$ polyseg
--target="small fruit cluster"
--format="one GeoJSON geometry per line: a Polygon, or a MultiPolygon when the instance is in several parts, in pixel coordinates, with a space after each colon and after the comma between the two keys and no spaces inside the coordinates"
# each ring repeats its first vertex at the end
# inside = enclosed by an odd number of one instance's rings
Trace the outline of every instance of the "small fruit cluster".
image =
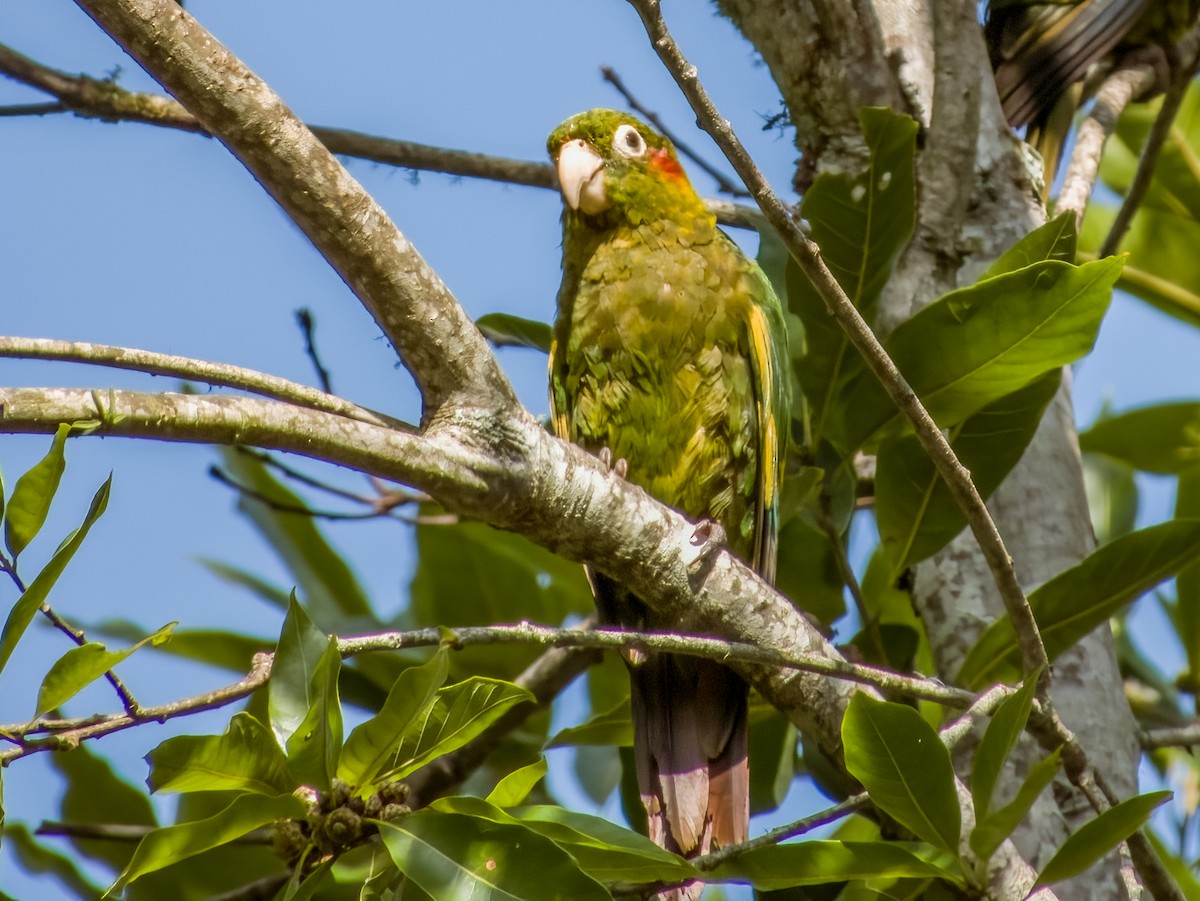
{"type": "Polygon", "coordinates": [[[364,798],[343,781],[335,779],[329,792],[323,792],[308,786],[302,787],[295,793],[307,803],[308,811],[304,819],[281,819],[274,824],[273,846],[277,854],[292,867],[303,859],[306,870],[316,866],[322,860],[337,856],[379,831],[372,820],[395,820],[411,812],[407,804],[408,786],[400,781],[386,783],[376,792],[364,798]],[[311,847],[315,853],[306,853],[311,847]]]}

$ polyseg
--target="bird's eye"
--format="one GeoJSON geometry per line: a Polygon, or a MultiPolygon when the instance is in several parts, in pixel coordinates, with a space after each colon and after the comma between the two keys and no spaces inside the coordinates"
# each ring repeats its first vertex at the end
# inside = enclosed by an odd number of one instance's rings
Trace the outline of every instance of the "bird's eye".
{"type": "Polygon", "coordinates": [[[618,127],[614,135],[613,146],[615,152],[622,156],[629,158],[638,157],[644,154],[646,150],[646,144],[640,133],[632,125],[624,124],[618,127]]]}

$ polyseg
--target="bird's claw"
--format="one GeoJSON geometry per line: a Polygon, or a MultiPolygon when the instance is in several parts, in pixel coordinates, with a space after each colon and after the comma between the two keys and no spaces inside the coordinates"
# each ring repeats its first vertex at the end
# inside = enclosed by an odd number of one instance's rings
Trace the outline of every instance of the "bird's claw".
{"type": "Polygon", "coordinates": [[[619,458],[614,461],[613,454],[608,446],[601,448],[597,456],[601,463],[606,469],[615,474],[617,478],[625,480],[628,472],[628,461],[624,458],[619,458]]]}
{"type": "Polygon", "coordinates": [[[693,549],[687,562],[689,581],[695,582],[703,577],[711,567],[719,551],[726,545],[727,537],[726,531],[720,523],[712,520],[703,520],[695,525],[689,542],[693,549]]]}

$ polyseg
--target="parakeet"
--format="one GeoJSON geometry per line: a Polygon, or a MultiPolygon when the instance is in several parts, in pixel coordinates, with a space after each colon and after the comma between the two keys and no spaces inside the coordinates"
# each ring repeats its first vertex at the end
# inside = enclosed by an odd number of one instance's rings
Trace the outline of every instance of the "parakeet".
{"type": "Polygon", "coordinates": [[[1166,50],[1195,21],[1200,8],[1200,0],[988,0],[985,33],[1004,114],[1012,127],[1030,126],[1027,139],[1043,154],[1047,184],[1053,180],[1062,146],[1082,97],[1080,85],[1094,63],[1136,52],[1162,72],[1160,88],[1165,89],[1169,67],[1166,50]]]}
{"type": "MultiPolygon", "coordinates": [[[[723,233],[684,173],[671,143],[636,118],[614,110],[598,109],[575,115],[554,130],[547,143],[563,196],[563,269],[550,361],[551,411],[555,433],[593,452],[608,451],[627,466],[626,478],[694,520],[721,524],[730,549],[770,581],[775,571],[779,488],[790,418],[787,336],[781,306],[763,272],[723,233]]],[[[747,686],[734,672],[716,662],[660,653],[629,654],[637,775],[652,838],[660,845],[689,857],[746,839],[748,829],[747,686]]],[[[598,573],[589,573],[600,617],[608,623],[636,629],[669,629],[673,627],[616,582],[598,573]]]]}

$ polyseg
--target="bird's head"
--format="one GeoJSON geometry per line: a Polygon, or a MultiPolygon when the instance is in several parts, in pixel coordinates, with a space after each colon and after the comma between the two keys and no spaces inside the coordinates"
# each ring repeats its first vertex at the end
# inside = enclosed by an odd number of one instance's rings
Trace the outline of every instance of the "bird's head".
{"type": "Polygon", "coordinates": [[[548,140],[548,150],[557,172],[559,184],[569,215],[580,214],[590,223],[599,226],[621,222],[636,225],[664,218],[674,218],[704,207],[678,161],[675,150],[670,141],[633,116],[611,109],[594,109],[571,117],[553,131],[548,140]]]}

